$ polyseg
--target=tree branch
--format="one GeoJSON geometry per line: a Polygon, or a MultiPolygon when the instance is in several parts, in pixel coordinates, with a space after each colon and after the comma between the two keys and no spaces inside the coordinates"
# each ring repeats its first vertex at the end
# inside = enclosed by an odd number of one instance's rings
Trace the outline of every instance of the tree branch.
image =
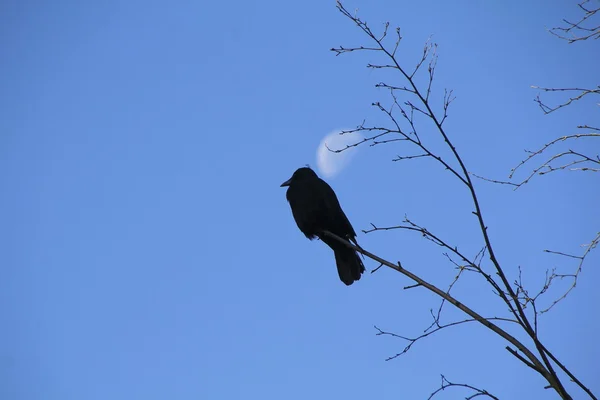
{"type": "Polygon", "coordinates": [[[575,22],[571,22],[565,19],[562,20],[566,25],[562,27],[555,27],[550,29],[549,32],[554,35],[563,40],[566,40],[569,44],[590,39],[600,39],[600,25],[589,25],[590,21],[600,12],[600,6],[593,8],[586,5],[591,0],[585,0],[578,4],[579,9],[583,11],[584,15],[580,19],[575,22]]]}
{"type": "Polygon", "coordinates": [[[471,385],[459,383],[454,383],[447,380],[445,376],[441,374],[441,386],[428,397],[428,400],[430,400],[439,393],[451,387],[457,387],[466,388],[471,390],[475,393],[465,398],[465,400],[469,400],[477,397],[482,396],[488,397],[495,400],[499,400],[499,398],[493,395],[486,390],[475,387],[471,385]]]}
{"type": "Polygon", "coordinates": [[[522,352],[533,365],[535,365],[536,369],[545,379],[550,380],[549,373],[537,357],[523,344],[511,335],[493,323],[445,292],[402,267],[400,263],[395,264],[375,255],[328,231],[322,231],[323,234],[351,248],[367,257],[380,263],[406,276],[415,282],[444,299],[451,304],[462,311],[481,324],[494,332],[506,340],[522,352]]]}

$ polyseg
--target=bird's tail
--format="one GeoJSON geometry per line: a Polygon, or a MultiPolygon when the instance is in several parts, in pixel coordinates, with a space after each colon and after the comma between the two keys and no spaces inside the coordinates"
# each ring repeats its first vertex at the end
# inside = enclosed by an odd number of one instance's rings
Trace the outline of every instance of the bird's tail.
{"type": "Polygon", "coordinates": [[[364,265],[358,253],[354,249],[350,248],[334,239],[324,235],[319,235],[320,239],[331,248],[334,252],[338,273],[341,281],[345,284],[350,285],[361,278],[361,274],[365,271],[364,265]]]}
{"type": "Polygon", "coordinates": [[[365,270],[364,264],[355,250],[344,246],[338,247],[334,248],[335,257],[338,273],[341,281],[347,285],[350,285],[361,278],[361,275],[365,270]]]}

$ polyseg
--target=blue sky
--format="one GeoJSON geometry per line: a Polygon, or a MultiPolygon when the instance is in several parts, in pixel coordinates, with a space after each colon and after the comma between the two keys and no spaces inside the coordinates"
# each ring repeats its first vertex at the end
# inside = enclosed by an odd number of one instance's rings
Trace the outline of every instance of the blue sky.
{"type": "MultiPolygon", "coordinates": [[[[421,289],[401,290],[411,282],[391,270],[382,270],[347,288],[338,279],[331,251],[321,243],[307,241],[297,229],[279,184],[305,163],[315,165],[316,146],[328,132],[380,118],[369,104],[388,97],[372,86],[387,76],[363,67],[377,58],[369,53],[335,57],[330,47],[367,44],[367,38],[335,9],[335,1],[281,2],[148,2],[3,1],[1,10],[0,182],[6,194],[0,198],[1,272],[0,397],[6,399],[186,399],[425,398],[439,386],[439,375],[485,388],[503,398],[555,398],[536,375],[503,350],[506,344],[480,326],[464,326],[432,336],[395,361],[383,361],[404,348],[402,341],[376,336],[373,325],[405,335],[418,335],[430,322],[429,311],[439,300],[421,289]]],[[[563,18],[578,16],[575,2],[438,2],[346,1],[377,29],[384,20],[401,27],[404,38],[398,58],[412,66],[430,34],[440,46],[435,90],[454,89],[457,96],[446,128],[471,171],[501,179],[532,149],[585,123],[599,125],[598,107],[590,100],[545,117],[532,100],[537,93],[529,86],[597,86],[598,43],[567,45],[545,31],[563,18]]],[[[576,253],[599,229],[597,176],[559,173],[536,179],[518,191],[477,181],[483,210],[500,259],[514,280],[517,265],[523,268],[525,281],[539,286],[546,269],[561,265],[567,272],[576,265],[541,251],[547,248],[576,253]]],[[[429,161],[390,162],[403,148],[391,145],[361,149],[346,169],[330,181],[356,230],[400,223],[405,214],[473,255],[481,246],[467,195],[448,174],[429,161]]],[[[597,344],[598,253],[591,253],[574,294],[541,319],[542,339],[593,391],[600,392],[596,374],[600,350],[597,344]]],[[[358,235],[363,247],[402,265],[444,288],[456,273],[438,249],[415,234],[394,232],[358,235]]],[[[480,280],[467,278],[456,288],[456,296],[483,314],[504,312],[480,280]]],[[[447,319],[461,316],[448,308],[447,319]]]]}

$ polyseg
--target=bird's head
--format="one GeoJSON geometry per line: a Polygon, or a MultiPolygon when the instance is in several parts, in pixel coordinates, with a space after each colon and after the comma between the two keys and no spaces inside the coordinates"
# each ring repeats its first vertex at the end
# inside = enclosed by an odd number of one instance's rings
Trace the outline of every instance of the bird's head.
{"type": "Polygon", "coordinates": [[[305,179],[318,178],[318,177],[314,171],[309,167],[303,167],[298,169],[297,169],[292,176],[292,177],[280,185],[280,187],[283,187],[290,186],[292,183],[300,181],[305,179]]]}

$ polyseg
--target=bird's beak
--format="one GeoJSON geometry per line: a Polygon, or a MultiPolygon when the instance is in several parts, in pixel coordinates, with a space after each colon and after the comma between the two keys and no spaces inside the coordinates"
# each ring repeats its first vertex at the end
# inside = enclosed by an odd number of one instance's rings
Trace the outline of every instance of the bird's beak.
{"type": "Polygon", "coordinates": [[[289,179],[280,185],[280,187],[283,187],[290,186],[292,178],[291,180],[291,178],[289,179]]]}

